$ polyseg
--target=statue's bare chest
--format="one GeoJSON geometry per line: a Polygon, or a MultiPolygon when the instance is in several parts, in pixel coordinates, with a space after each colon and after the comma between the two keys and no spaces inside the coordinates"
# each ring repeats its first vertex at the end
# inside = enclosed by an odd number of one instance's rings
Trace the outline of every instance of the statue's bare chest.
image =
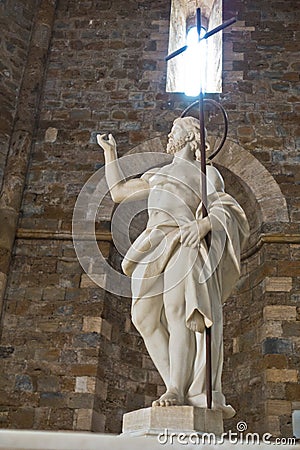
{"type": "Polygon", "coordinates": [[[153,175],[150,180],[150,187],[153,188],[168,189],[168,185],[174,185],[179,191],[182,190],[190,189],[195,192],[199,192],[201,187],[201,173],[198,167],[193,164],[171,164],[162,168],[153,175]]]}

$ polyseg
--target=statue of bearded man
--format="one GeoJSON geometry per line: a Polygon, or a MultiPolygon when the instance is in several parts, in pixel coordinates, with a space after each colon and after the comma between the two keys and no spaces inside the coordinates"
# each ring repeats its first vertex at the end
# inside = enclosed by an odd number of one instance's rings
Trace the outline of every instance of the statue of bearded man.
{"type": "Polygon", "coordinates": [[[105,150],[106,178],[114,202],[131,201],[148,197],[148,222],[146,228],[129,249],[122,263],[123,272],[132,279],[132,321],[142,336],[148,351],[166,386],[166,392],[151,405],[155,406],[189,405],[206,408],[205,369],[205,327],[212,327],[212,408],[222,410],[224,419],[236,414],[232,406],[226,404],[221,385],[223,358],[223,337],[222,302],[226,300],[239,277],[240,253],[249,233],[248,222],[242,209],[234,199],[224,191],[224,182],[218,170],[211,165],[207,166],[208,217],[202,218],[201,183],[201,163],[197,160],[200,137],[199,121],[191,116],[174,120],[166,151],[174,156],[172,163],[159,168],[152,169],[135,179],[123,180],[117,161],[116,143],[111,134],[106,141],[105,135],[97,135],[98,144],[105,150]],[[211,242],[209,250],[204,237],[211,231],[211,242]]]}

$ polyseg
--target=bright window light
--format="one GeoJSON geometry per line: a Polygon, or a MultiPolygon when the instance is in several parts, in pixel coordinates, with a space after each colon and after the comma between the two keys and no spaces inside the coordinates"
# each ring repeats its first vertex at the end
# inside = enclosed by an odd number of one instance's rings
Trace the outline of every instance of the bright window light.
{"type": "MultiPolygon", "coordinates": [[[[198,41],[197,27],[193,27],[188,31],[187,38],[187,45],[188,47],[184,55],[185,59],[184,64],[185,69],[184,86],[184,93],[188,96],[195,97],[199,95],[201,88],[204,93],[206,89],[206,72],[207,50],[207,40],[205,39],[198,41]]],[[[205,28],[201,28],[200,38],[204,36],[206,32],[205,28]]]]}

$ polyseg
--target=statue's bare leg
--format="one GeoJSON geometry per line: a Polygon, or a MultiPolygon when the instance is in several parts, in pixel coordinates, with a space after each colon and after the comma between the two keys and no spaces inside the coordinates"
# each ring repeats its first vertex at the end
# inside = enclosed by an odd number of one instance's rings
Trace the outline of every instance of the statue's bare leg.
{"type": "Polygon", "coordinates": [[[149,354],[152,360],[159,372],[166,386],[168,386],[170,373],[169,358],[169,334],[161,319],[162,314],[163,302],[162,294],[161,295],[139,299],[133,307],[132,312],[132,319],[133,323],[142,336],[149,354]]]}
{"type": "Polygon", "coordinates": [[[158,400],[154,402],[154,406],[161,406],[180,405],[185,404],[185,396],[191,377],[195,355],[196,348],[195,335],[186,325],[185,294],[185,288],[184,277],[186,270],[186,265],[182,261],[187,261],[189,249],[185,248],[180,250],[182,251],[180,259],[177,252],[171,259],[165,271],[165,282],[164,303],[165,313],[168,325],[169,335],[170,380],[167,385],[167,391],[158,400]]]}

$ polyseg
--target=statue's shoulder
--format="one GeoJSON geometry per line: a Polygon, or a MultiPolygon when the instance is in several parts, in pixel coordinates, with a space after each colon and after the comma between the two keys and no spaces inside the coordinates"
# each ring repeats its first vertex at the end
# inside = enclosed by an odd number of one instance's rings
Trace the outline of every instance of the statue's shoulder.
{"type": "Polygon", "coordinates": [[[149,182],[150,178],[151,178],[159,172],[160,169],[161,171],[161,167],[154,167],[145,172],[141,177],[141,178],[147,182],[149,182]]]}

